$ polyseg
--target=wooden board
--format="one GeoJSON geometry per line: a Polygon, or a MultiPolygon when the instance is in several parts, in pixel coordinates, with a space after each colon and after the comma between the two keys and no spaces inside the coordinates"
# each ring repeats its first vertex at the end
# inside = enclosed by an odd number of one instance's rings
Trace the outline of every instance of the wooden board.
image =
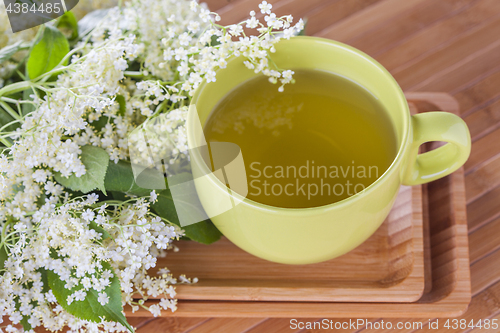
{"type": "MultiPolygon", "coordinates": [[[[419,318],[430,318],[458,316],[466,310],[471,298],[467,226],[465,204],[464,172],[462,168],[451,175],[427,185],[428,194],[426,211],[424,223],[428,223],[430,236],[430,253],[432,272],[432,286],[417,302],[404,304],[398,303],[311,302],[309,302],[216,301],[203,301],[181,300],[177,311],[173,313],[165,312],[163,316],[192,317],[274,317],[297,318],[301,317],[320,318],[400,318],[404,317],[419,318]]],[[[459,114],[458,104],[451,96],[441,93],[408,93],[407,99],[421,109],[443,110],[459,114]]],[[[147,317],[151,314],[142,308],[133,314],[127,309],[127,317],[147,317]]],[[[151,305],[157,302],[153,300],[146,303],[151,305]]]]}
{"type": "MultiPolygon", "coordinates": [[[[240,249],[225,238],[211,245],[205,245],[189,241],[178,241],[179,252],[171,253],[158,261],[156,268],[166,267],[176,276],[184,273],[189,277],[197,277],[200,281],[195,284],[176,286],[177,298],[195,300],[272,301],[311,301],[322,302],[343,301],[366,302],[410,302],[418,300],[423,292],[424,284],[422,212],[421,186],[414,187],[402,187],[391,212],[386,220],[373,236],[360,246],[347,254],[335,259],[321,263],[308,265],[283,265],[260,259],[240,249]]],[[[157,271],[153,269],[149,272],[154,275],[157,271]]]]}

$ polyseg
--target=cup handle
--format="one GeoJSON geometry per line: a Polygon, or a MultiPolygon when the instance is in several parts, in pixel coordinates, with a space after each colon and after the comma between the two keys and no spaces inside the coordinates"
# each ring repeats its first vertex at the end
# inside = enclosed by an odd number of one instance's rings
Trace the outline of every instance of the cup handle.
{"type": "Polygon", "coordinates": [[[455,171],[463,165],[469,157],[471,148],[471,140],[469,131],[465,122],[458,116],[451,113],[437,111],[439,112],[429,112],[413,115],[411,121],[413,132],[413,141],[410,147],[410,151],[402,181],[403,185],[417,185],[430,182],[448,175],[455,171]],[[421,144],[431,141],[439,141],[448,142],[445,145],[426,153],[418,154],[418,150],[421,144]]]}

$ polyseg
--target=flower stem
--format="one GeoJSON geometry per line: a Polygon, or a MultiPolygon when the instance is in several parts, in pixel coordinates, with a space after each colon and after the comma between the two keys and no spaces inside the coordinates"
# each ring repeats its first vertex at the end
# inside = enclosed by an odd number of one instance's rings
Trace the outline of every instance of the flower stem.
{"type": "Polygon", "coordinates": [[[14,83],[6,86],[0,89],[0,96],[2,96],[15,93],[20,92],[32,87],[32,82],[28,81],[22,81],[20,82],[14,83]]]}
{"type": "Polygon", "coordinates": [[[3,109],[4,110],[11,116],[15,119],[17,120],[21,120],[22,118],[19,114],[14,111],[8,104],[3,101],[0,101],[0,105],[3,109]]]}

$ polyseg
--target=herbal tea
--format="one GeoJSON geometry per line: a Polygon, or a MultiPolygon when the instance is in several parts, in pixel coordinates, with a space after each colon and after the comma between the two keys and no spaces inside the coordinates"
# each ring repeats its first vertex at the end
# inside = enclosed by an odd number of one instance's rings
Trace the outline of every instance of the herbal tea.
{"type": "Polygon", "coordinates": [[[278,92],[278,86],[270,83],[266,77],[258,77],[248,81],[233,90],[215,107],[207,121],[204,131],[207,142],[229,142],[237,144],[241,149],[246,169],[248,185],[248,198],[261,203],[278,207],[293,208],[317,207],[342,200],[361,191],[372,183],[386,171],[396,156],[397,150],[395,135],[389,118],[377,99],[361,86],[347,79],[327,72],[312,70],[297,70],[294,75],[295,83],[286,85],[284,92],[278,92]]]}

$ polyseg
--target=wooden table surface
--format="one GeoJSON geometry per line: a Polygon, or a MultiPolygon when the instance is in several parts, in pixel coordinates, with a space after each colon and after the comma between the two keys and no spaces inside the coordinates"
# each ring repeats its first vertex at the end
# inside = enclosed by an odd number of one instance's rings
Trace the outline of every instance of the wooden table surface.
{"type": "MultiPolygon", "coordinates": [[[[296,18],[308,18],[306,34],[329,38],[344,42],[362,50],[382,63],[393,75],[405,91],[437,91],[448,92],[460,102],[462,116],[470,128],[473,143],[471,157],[465,165],[473,299],[467,312],[458,319],[475,320],[500,317],[500,0],[267,0],[278,15],[292,14],[296,18]]],[[[291,330],[289,319],[255,318],[226,319],[222,318],[130,318],[131,323],[138,328],[138,332],[239,333],[318,332],[314,330],[291,330]]],[[[245,19],[248,12],[256,8],[260,0],[206,0],[211,9],[220,12],[224,25],[245,19]]],[[[439,330],[429,330],[428,326],[414,332],[499,332],[500,329],[446,329],[441,318],[439,330]]],[[[389,321],[395,323],[401,321],[412,321],[411,317],[389,321]]],[[[345,329],[338,332],[360,332],[359,330],[345,329]]],[[[393,330],[389,332],[413,332],[414,330],[393,330]]],[[[372,332],[386,332],[375,328],[372,332]]]]}

